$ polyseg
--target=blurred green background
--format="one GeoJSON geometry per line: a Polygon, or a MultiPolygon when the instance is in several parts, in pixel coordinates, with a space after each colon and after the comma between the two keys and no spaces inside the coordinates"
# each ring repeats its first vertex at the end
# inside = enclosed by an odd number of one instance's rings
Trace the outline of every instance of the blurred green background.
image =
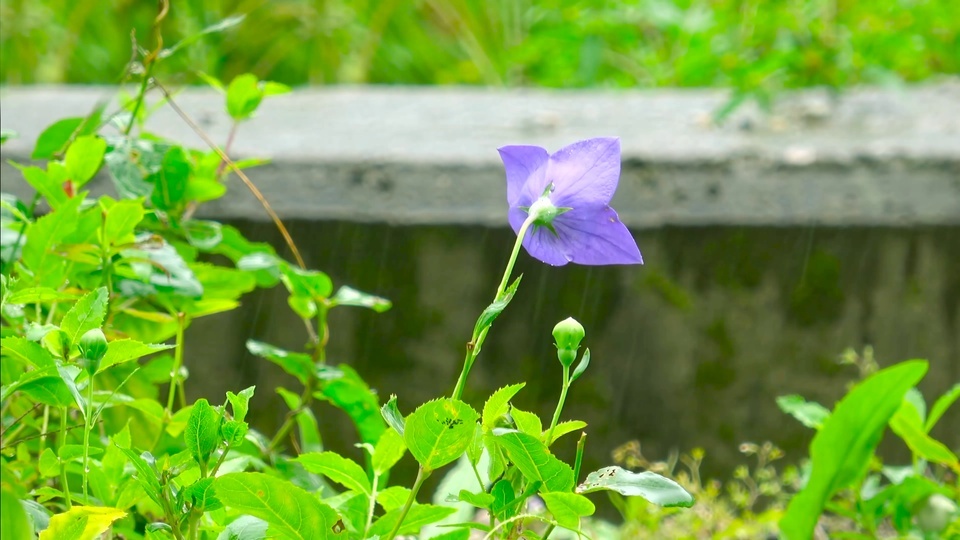
{"type": "MultiPolygon", "coordinates": [[[[564,87],[731,87],[759,95],[787,88],[825,85],[837,88],[854,84],[922,80],[942,74],[960,74],[960,0],[355,0],[172,0],[170,12],[162,27],[166,46],[230,16],[248,15],[237,27],[207,36],[158,65],[157,75],[178,83],[199,83],[198,70],[226,80],[245,72],[292,85],[344,83],[447,84],[564,87]]],[[[0,0],[1,82],[8,84],[51,83],[118,83],[131,56],[131,28],[144,46],[154,47],[150,27],[158,6],[150,0],[0,0]]]]}

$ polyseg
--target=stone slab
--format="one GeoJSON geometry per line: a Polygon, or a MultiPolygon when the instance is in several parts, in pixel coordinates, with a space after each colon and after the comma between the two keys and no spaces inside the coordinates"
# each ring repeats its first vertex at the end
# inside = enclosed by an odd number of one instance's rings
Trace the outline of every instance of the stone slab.
{"type": "MultiPolygon", "coordinates": [[[[268,157],[271,163],[249,173],[283,218],[314,220],[342,219],[403,224],[478,224],[499,226],[505,222],[503,174],[496,147],[507,144],[537,144],[553,150],[581,138],[615,135],[622,139],[624,172],[614,204],[626,224],[641,228],[675,225],[741,224],[748,225],[948,225],[960,223],[960,80],[899,89],[858,89],[836,96],[816,90],[784,96],[770,115],[745,106],[719,127],[710,118],[729,96],[722,90],[567,91],[426,87],[328,87],[304,89],[266,100],[255,119],[241,126],[230,153],[236,157],[268,157]]],[[[26,160],[41,129],[61,117],[83,115],[99,101],[113,99],[112,88],[38,86],[0,88],[0,127],[17,131],[21,136],[3,146],[0,176],[4,189],[25,198],[31,192],[5,160],[26,160]]],[[[216,141],[225,141],[230,128],[221,96],[210,89],[186,88],[174,98],[216,141]]],[[[201,215],[218,219],[268,219],[256,200],[234,178],[228,197],[204,207],[201,215]]],[[[147,125],[150,131],[200,148],[203,144],[169,107],[159,106],[147,125]]],[[[109,189],[107,180],[100,178],[100,189],[109,189]]]]}

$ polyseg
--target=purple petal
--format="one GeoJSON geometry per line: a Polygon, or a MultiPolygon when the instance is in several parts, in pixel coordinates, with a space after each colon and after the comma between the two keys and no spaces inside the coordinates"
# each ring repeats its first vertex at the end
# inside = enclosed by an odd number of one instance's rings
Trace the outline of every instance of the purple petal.
{"type": "Polygon", "coordinates": [[[581,207],[603,207],[608,205],[617,187],[620,173],[620,139],[615,137],[607,137],[583,140],[564,147],[549,157],[546,174],[547,181],[553,182],[555,189],[551,198],[556,206],[576,208],[581,207]]]}
{"type": "Polygon", "coordinates": [[[600,209],[574,209],[558,217],[554,223],[566,257],[572,262],[583,265],[643,264],[642,256],[635,241],[627,228],[619,219],[615,211],[608,206],[600,209]]]}
{"type": "Polygon", "coordinates": [[[544,175],[549,155],[545,149],[535,146],[505,146],[498,149],[506,171],[507,187],[507,201],[510,207],[520,205],[526,206],[542,194],[546,184],[544,175]],[[528,191],[535,194],[533,198],[521,200],[521,195],[529,181],[534,189],[528,191]],[[535,190],[539,185],[539,191],[535,190]]]}

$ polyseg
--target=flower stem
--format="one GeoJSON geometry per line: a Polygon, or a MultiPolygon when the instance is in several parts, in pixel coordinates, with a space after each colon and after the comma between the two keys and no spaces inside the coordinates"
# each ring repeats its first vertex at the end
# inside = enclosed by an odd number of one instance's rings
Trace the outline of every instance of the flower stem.
{"type": "MultiPolygon", "coordinates": [[[[468,344],[463,367],[452,395],[452,399],[459,400],[465,387],[467,377],[486,337],[490,327],[486,326],[479,333],[475,332],[468,344]]],[[[529,227],[533,224],[535,216],[528,216],[521,226],[517,234],[517,238],[504,272],[503,276],[496,292],[494,301],[500,301],[507,287],[524,238],[529,227]]]]}
{"type": "MultiPolygon", "coordinates": [[[[61,459],[60,464],[60,471],[62,488],[67,511],[72,508],[72,502],[65,463],[61,459]]],[[[61,449],[66,445],[67,429],[67,407],[60,407],[60,447],[61,449]]]]}
{"type": "Polygon", "coordinates": [[[417,494],[425,480],[429,477],[430,473],[421,466],[418,469],[418,473],[415,482],[407,499],[403,507],[399,518],[391,531],[383,540],[393,540],[402,526],[403,521],[408,513],[414,502],[417,494]]]}
{"type": "Polygon", "coordinates": [[[168,416],[172,414],[173,403],[178,385],[183,359],[185,316],[182,312],[177,314],[178,320],[178,325],[176,337],[176,343],[174,359],[174,365],[172,370],[166,410],[168,416]]]}
{"type": "Polygon", "coordinates": [[[546,446],[549,447],[553,440],[553,433],[565,402],[568,390],[570,386],[569,367],[567,366],[563,366],[563,383],[561,393],[551,423],[545,442],[546,446]]]}
{"type": "Polygon", "coordinates": [[[93,412],[92,402],[93,396],[93,375],[90,374],[87,385],[87,400],[85,404],[84,424],[83,461],[82,488],[85,504],[89,504],[88,493],[89,455],[89,438],[92,428],[93,420],[92,416],[93,412]]]}

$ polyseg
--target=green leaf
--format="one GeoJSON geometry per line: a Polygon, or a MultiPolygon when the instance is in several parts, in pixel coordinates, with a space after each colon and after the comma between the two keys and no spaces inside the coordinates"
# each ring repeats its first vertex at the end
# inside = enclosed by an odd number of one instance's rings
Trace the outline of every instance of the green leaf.
{"type": "Polygon", "coordinates": [[[197,41],[209,34],[218,33],[238,25],[245,19],[246,14],[242,14],[234,16],[228,17],[212,25],[206,27],[198,32],[187,37],[178,42],[169,48],[162,50],[158,56],[160,58],[166,58],[197,41]]]}
{"type": "Polygon", "coordinates": [[[459,500],[479,508],[489,509],[491,505],[495,502],[495,498],[493,495],[483,492],[479,493],[475,493],[462,489],[457,496],[459,500]]]}
{"type": "MultiPolygon", "coordinates": [[[[425,526],[439,521],[457,511],[453,507],[424,504],[411,507],[397,534],[406,535],[417,534],[425,526]]],[[[397,523],[402,513],[402,507],[388,512],[380,518],[371,526],[369,534],[383,536],[389,533],[397,523]]]]}
{"type": "Polygon", "coordinates": [[[66,335],[71,345],[77,344],[81,336],[87,331],[101,326],[106,314],[108,300],[109,296],[106,287],[101,287],[88,293],[75,303],[73,307],[65,314],[59,327],[66,335]]]}
{"type": "Polygon", "coordinates": [[[223,506],[217,497],[213,486],[214,478],[203,478],[198,480],[186,488],[184,492],[184,498],[191,503],[192,507],[202,512],[206,512],[216,510],[223,506]]]}
{"type": "Polygon", "coordinates": [[[462,401],[451,399],[440,399],[423,404],[406,418],[404,440],[411,453],[425,470],[432,471],[458,459],[471,444],[479,416],[471,407],[462,401]]]}
{"type": "Polygon", "coordinates": [[[63,185],[41,168],[34,166],[24,166],[9,160],[8,163],[19,170],[28,184],[42,196],[46,199],[51,208],[56,209],[60,207],[62,203],[69,199],[64,189],[63,185]]]}
{"type": "Polygon", "coordinates": [[[52,449],[48,447],[43,450],[38,461],[38,467],[39,471],[43,477],[53,477],[59,474],[60,461],[56,454],[52,449]]]}
{"type": "Polygon", "coordinates": [[[8,336],[0,339],[0,355],[16,359],[37,369],[51,368],[55,366],[55,361],[52,355],[38,343],[19,336],[8,336]]]}
{"type": "Polygon", "coordinates": [[[140,197],[149,197],[152,193],[154,188],[153,184],[145,180],[145,172],[138,162],[143,155],[141,147],[135,148],[125,142],[108,150],[104,158],[108,171],[120,197],[127,199],[132,199],[140,197]]]}
{"type": "Polygon", "coordinates": [[[94,177],[102,162],[106,151],[107,145],[105,141],[95,135],[84,135],[76,138],[66,151],[64,163],[68,174],[77,189],[85,184],[94,177]]]}
{"type": "Polygon", "coordinates": [[[217,222],[202,220],[192,219],[182,224],[184,232],[189,243],[201,250],[213,250],[223,239],[221,224],[217,222]]]}
{"type": "Polygon", "coordinates": [[[41,532],[39,540],[94,540],[109,529],[115,521],[126,516],[126,512],[116,508],[87,506],[74,506],[70,511],[52,516],[48,528],[41,532]]]}
{"type": "Polygon", "coordinates": [[[503,292],[496,300],[484,309],[476,323],[473,335],[477,336],[484,330],[490,327],[498,316],[503,312],[514,296],[522,278],[522,274],[510,285],[503,292]]]}
{"type": "Polygon", "coordinates": [[[778,406],[783,412],[792,416],[807,427],[814,429],[820,429],[825,421],[830,416],[830,411],[818,403],[814,402],[807,402],[801,395],[787,395],[780,396],[775,400],[778,406]]]}
{"type": "Polygon", "coordinates": [[[314,369],[314,365],[310,356],[306,354],[287,351],[259,341],[249,339],[246,343],[247,350],[252,354],[267,359],[281,367],[285,372],[297,378],[302,384],[306,384],[314,369]]]}
{"type": "Polygon", "coordinates": [[[147,496],[151,498],[156,504],[162,507],[164,503],[158,474],[156,470],[152,465],[153,457],[147,452],[139,454],[129,448],[116,447],[125,455],[134,467],[136,474],[135,478],[143,489],[147,496]],[[151,462],[150,464],[144,456],[146,456],[151,462]]]}
{"type": "Polygon", "coordinates": [[[302,408],[302,401],[298,395],[283,388],[276,388],[277,393],[281,395],[288,407],[293,411],[297,411],[295,417],[297,423],[300,436],[301,451],[305,452],[322,451],[322,442],[316,419],[311,409],[307,408],[302,408]]]}
{"type": "Polygon", "coordinates": [[[814,438],[810,448],[812,468],[808,483],[801,492],[792,499],[780,524],[781,531],[788,540],[805,540],[812,537],[814,528],[827,500],[835,493],[863,476],[886,425],[899,408],[907,391],[918,383],[928,369],[925,361],[914,360],[901,363],[877,372],[854,387],[837,405],[814,438]]]}
{"type": "Polygon", "coordinates": [[[212,453],[219,443],[219,429],[221,418],[219,413],[210,405],[206,399],[200,399],[194,403],[184,434],[186,445],[195,461],[204,468],[212,453]]]}
{"type": "Polygon", "coordinates": [[[85,118],[81,117],[73,117],[59,120],[46,128],[38,137],[31,159],[37,160],[44,159],[50,159],[63,150],[73,135],[83,125],[85,118]]]}
{"type": "Polygon", "coordinates": [[[543,493],[542,497],[547,508],[553,515],[558,524],[563,527],[575,531],[580,529],[580,517],[593,515],[595,511],[595,506],[590,500],[583,496],[575,493],[556,493],[543,493]]]}
{"type": "Polygon", "coordinates": [[[78,207],[82,201],[78,196],[67,200],[54,211],[40,218],[27,229],[25,242],[22,252],[22,260],[35,274],[37,284],[53,288],[59,288],[65,276],[66,260],[59,254],[54,252],[54,248],[61,244],[66,236],[76,229],[79,219],[78,207]]]}
{"type": "Polygon", "coordinates": [[[187,155],[181,147],[173,146],[165,153],[160,170],[149,178],[154,184],[151,200],[156,207],[168,211],[176,209],[184,198],[191,170],[187,155]]]}
{"type": "Polygon", "coordinates": [[[514,420],[517,428],[521,432],[538,437],[540,437],[543,430],[541,419],[536,414],[515,408],[513,408],[510,413],[514,420]]]}
{"type": "Polygon", "coordinates": [[[68,301],[72,302],[77,300],[77,295],[68,292],[60,291],[47,287],[30,287],[28,288],[19,290],[12,293],[6,298],[6,303],[11,304],[21,304],[46,303],[68,301]]]}
{"type": "Polygon", "coordinates": [[[327,375],[321,374],[321,378],[328,379],[321,387],[320,396],[347,414],[357,428],[362,442],[373,444],[378,441],[386,426],[380,414],[377,396],[353,368],[345,364],[340,364],[338,368],[327,375]]]}
{"type": "Polygon", "coordinates": [[[531,481],[542,481],[544,492],[570,492],[574,484],[573,471],[571,467],[554,456],[539,438],[528,434],[510,430],[496,430],[494,440],[506,453],[510,461],[531,481]]]}
{"type": "Polygon", "coordinates": [[[378,313],[382,313],[390,309],[392,305],[390,301],[384,298],[362,292],[347,286],[341,286],[331,300],[331,305],[354,306],[365,307],[373,310],[378,313]]]}
{"type": "Polygon", "coordinates": [[[386,512],[390,512],[403,506],[410,494],[410,489],[400,486],[392,486],[378,492],[376,496],[377,501],[386,512]]]}
{"type": "Polygon", "coordinates": [[[616,466],[610,466],[591,473],[587,477],[584,482],[577,487],[576,492],[582,494],[602,490],[615,491],[626,496],[639,496],[652,503],[668,507],[689,507],[693,505],[694,499],[687,491],[674,481],[650,471],[635,473],[616,466]]]}
{"type": "Polygon", "coordinates": [[[402,457],[406,452],[406,446],[402,437],[395,429],[385,429],[377,442],[371,460],[371,464],[375,474],[381,475],[391,469],[402,457]]]}
{"type": "Polygon", "coordinates": [[[336,453],[327,451],[325,452],[302,454],[294,460],[301,463],[307,471],[322,475],[346,488],[369,496],[372,491],[370,482],[362,467],[355,462],[336,453]]]}
{"type": "Polygon", "coordinates": [[[236,121],[241,121],[249,118],[259,105],[264,96],[263,92],[260,87],[258,79],[255,75],[247,73],[234,78],[228,86],[226,100],[228,114],[236,121]]]}
{"type": "Polygon", "coordinates": [[[173,345],[158,344],[148,344],[130,339],[122,339],[109,342],[108,349],[101,362],[97,373],[100,373],[113,366],[141,358],[141,357],[161,351],[170,349],[174,347],[173,345]]]}
{"type": "Polygon", "coordinates": [[[122,200],[116,202],[107,209],[103,230],[104,241],[111,245],[127,244],[133,242],[135,228],[142,220],[145,214],[143,203],[139,200],[122,200]]]}
{"type": "Polygon", "coordinates": [[[905,398],[900,407],[889,423],[891,428],[907,445],[915,455],[926,460],[948,466],[956,471],[960,472],[960,464],[956,455],[944,444],[928,435],[924,428],[922,418],[914,403],[905,398]]]}
{"type": "MultiPolygon", "coordinates": [[[[551,444],[564,435],[568,434],[575,431],[581,430],[587,426],[587,423],[579,420],[572,420],[558,423],[553,430],[551,444]]],[[[541,435],[541,438],[545,440],[549,430],[544,430],[541,435]]]]}
{"type": "Polygon", "coordinates": [[[577,380],[585,371],[589,365],[591,356],[590,349],[586,348],[579,362],[571,375],[570,381],[571,383],[577,380]]]}
{"type": "Polygon", "coordinates": [[[268,537],[267,532],[269,525],[266,521],[260,519],[253,516],[243,515],[226,526],[221,534],[217,536],[217,540],[261,540],[268,537]]]}
{"type": "Polygon", "coordinates": [[[234,420],[241,422],[245,420],[245,417],[249,409],[249,401],[254,396],[255,386],[251,386],[235,394],[231,391],[227,391],[226,396],[231,405],[234,420]]]}
{"type": "Polygon", "coordinates": [[[501,417],[510,411],[509,401],[525,386],[525,383],[518,383],[513,385],[503,387],[494,392],[486,402],[483,408],[482,417],[482,425],[489,431],[496,427],[496,424],[501,417]]]}
{"type": "Polygon", "coordinates": [[[387,403],[380,408],[381,415],[387,424],[392,428],[402,437],[404,437],[405,431],[405,421],[397,406],[397,396],[392,394],[387,403]]]}
{"type": "Polygon", "coordinates": [[[0,513],[3,517],[0,520],[0,538],[13,540],[18,539],[32,539],[34,536],[34,532],[26,513],[17,496],[3,487],[0,491],[0,513]]]}
{"type": "Polygon", "coordinates": [[[200,298],[203,294],[203,288],[190,267],[175,247],[161,238],[147,233],[138,235],[136,241],[140,247],[122,250],[122,254],[128,263],[133,275],[128,277],[136,279],[117,279],[116,284],[121,293],[127,296],[147,296],[155,294],[172,293],[189,298],[200,298]]]}
{"type": "Polygon", "coordinates": [[[935,402],[924,424],[924,429],[928,434],[943,415],[949,408],[960,396],[960,383],[957,383],[949,390],[939,398],[935,402]]]}
{"type": "Polygon", "coordinates": [[[325,299],[331,294],[333,287],[332,281],[325,273],[318,271],[310,270],[306,270],[284,263],[280,265],[281,279],[290,293],[296,297],[312,299],[325,299]]]}
{"type": "Polygon", "coordinates": [[[340,536],[335,532],[339,518],[336,512],[313,495],[287,481],[271,477],[261,473],[240,472],[228,474],[217,478],[214,484],[217,496],[224,505],[249,515],[265,520],[270,526],[271,532],[278,533],[287,538],[307,540],[322,540],[340,536]]]}

